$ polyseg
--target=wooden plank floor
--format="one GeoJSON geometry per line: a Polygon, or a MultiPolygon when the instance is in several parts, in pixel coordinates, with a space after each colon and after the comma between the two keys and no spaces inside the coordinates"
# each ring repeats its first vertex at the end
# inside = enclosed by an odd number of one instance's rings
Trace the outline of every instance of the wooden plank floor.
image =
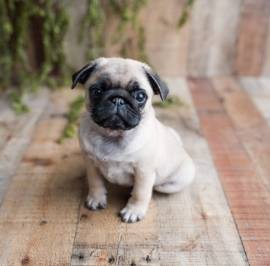
{"type": "MultiPolygon", "coordinates": [[[[180,97],[183,104],[165,109],[157,109],[159,118],[165,123],[174,127],[181,135],[186,148],[195,161],[197,170],[195,182],[183,192],[168,196],[154,194],[146,218],[137,224],[123,224],[116,215],[124,205],[130,193],[129,189],[109,185],[109,207],[99,212],[91,212],[83,207],[83,202],[87,192],[84,166],[77,139],[66,140],[62,145],[57,142],[66,123],[65,114],[69,103],[79,92],[64,90],[51,94],[49,106],[40,108],[39,117],[43,109],[47,107],[36,126],[31,142],[24,151],[21,162],[13,167],[8,173],[13,175],[0,208],[0,265],[134,265],[265,265],[270,265],[270,143],[269,139],[270,101],[270,80],[264,79],[222,77],[213,79],[167,79],[173,93],[180,97]]],[[[0,157],[8,141],[0,140],[0,157]]],[[[0,159],[1,169],[5,168],[4,160],[0,159]]]]}

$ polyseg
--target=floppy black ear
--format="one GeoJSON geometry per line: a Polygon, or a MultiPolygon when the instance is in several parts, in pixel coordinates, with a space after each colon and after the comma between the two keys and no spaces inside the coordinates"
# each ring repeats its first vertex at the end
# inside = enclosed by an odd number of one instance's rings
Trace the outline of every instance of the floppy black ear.
{"type": "Polygon", "coordinates": [[[78,71],[73,74],[72,77],[72,89],[76,87],[77,83],[79,83],[84,84],[89,77],[96,68],[97,64],[96,62],[92,62],[92,63],[86,65],[78,71]]]}
{"type": "Polygon", "coordinates": [[[168,95],[169,91],[169,89],[166,83],[160,78],[158,74],[154,72],[150,69],[149,70],[145,68],[144,69],[145,73],[152,88],[155,94],[159,94],[161,98],[162,101],[164,101],[168,95]]]}

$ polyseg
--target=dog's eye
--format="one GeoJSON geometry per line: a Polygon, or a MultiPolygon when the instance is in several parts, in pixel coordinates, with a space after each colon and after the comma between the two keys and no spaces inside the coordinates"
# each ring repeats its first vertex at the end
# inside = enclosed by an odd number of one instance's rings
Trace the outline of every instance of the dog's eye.
{"type": "Polygon", "coordinates": [[[94,85],[90,87],[90,91],[92,95],[97,96],[99,96],[102,92],[103,91],[101,87],[96,85],[94,85]]]}
{"type": "Polygon", "coordinates": [[[148,96],[144,93],[146,92],[144,92],[140,90],[141,91],[136,91],[134,94],[134,96],[136,100],[138,103],[142,103],[145,102],[145,101],[147,97],[148,96]]]}
{"type": "Polygon", "coordinates": [[[96,88],[94,92],[95,94],[96,95],[100,95],[102,93],[102,89],[101,88],[97,88],[97,90],[96,88]]]}

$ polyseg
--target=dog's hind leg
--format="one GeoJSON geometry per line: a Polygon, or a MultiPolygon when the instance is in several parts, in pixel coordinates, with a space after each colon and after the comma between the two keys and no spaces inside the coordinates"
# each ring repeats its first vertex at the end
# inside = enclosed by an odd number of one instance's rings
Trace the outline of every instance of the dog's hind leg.
{"type": "Polygon", "coordinates": [[[195,175],[195,167],[193,161],[189,158],[184,161],[176,172],[167,180],[164,183],[154,186],[154,190],[158,192],[171,194],[169,193],[175,193],[180,191],[190,184],[193,180],[195,175]]]}

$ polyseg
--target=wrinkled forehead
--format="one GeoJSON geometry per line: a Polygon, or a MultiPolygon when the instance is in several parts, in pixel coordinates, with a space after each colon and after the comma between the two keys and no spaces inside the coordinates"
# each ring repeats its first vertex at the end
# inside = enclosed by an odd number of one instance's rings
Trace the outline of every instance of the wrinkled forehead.
{"type": "Polygon", "coordinates": [[[141,65],[134,63],[135,64],[121,63],[114,62],[110,62],[100,66],[99,65],[97,69],[86,83],[86,86],[89,86],[99,81],[104,81],[113,85],[121,86],[123,88],[130,86],[131,83],[136,83],[150,93],[151,93],[151,88],[143,69],[141,65]]]}

